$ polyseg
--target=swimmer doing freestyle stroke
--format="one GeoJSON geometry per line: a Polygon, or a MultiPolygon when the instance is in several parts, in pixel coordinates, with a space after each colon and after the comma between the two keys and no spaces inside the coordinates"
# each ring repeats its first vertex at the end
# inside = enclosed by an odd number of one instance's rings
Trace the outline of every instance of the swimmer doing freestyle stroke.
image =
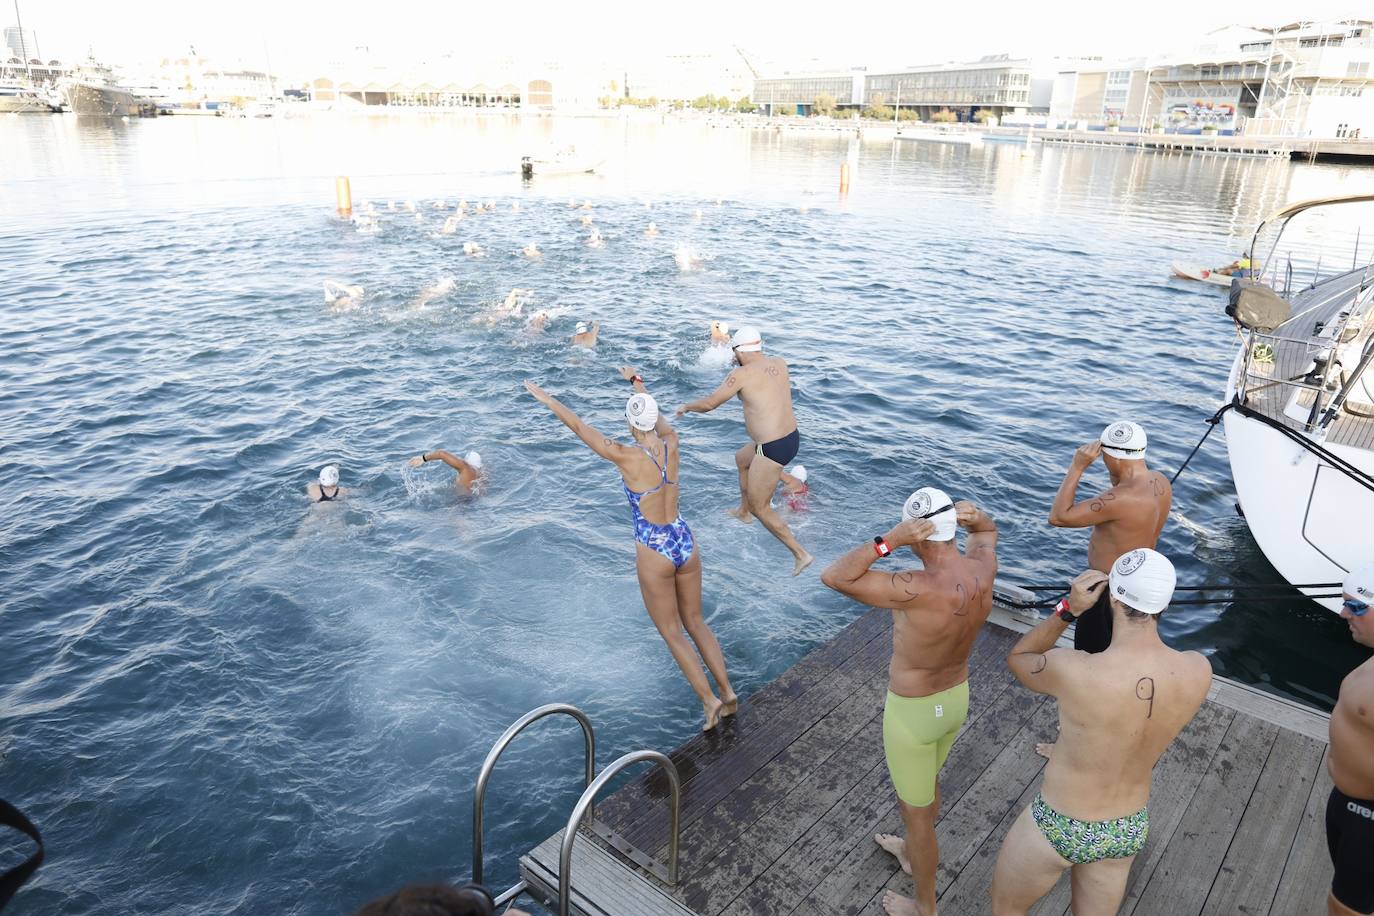
{"type": "Polygon", "coordinates": [[[644,604],[652,620],[693,690],[702,702],[705,716],[704,731],[716,728],[722,717],[736,714],[739,701],[730,684],[719,643],[702,616],[701,557],[691,531],[679,512],[679,436],[659,413],[657,404],[645,389],[642,378],[631,367],[622,367],[621,374],[635,389],[625,408],[633,445],[623,445],[597,431],[530,380],[524,387],[599,456],[613,463],[620,472],[633,523],[637,574],[644,604]],[[720,691],[719,698],[712,692],[700,663],[705,662],[720,691]]]}
{"type": "Polygon", "coordinates": [[[738,368],[734,369],[714,393],[678,408],[677,414],[710,412],[738,394],[743,406],[745,426],[751,440],[736,453],[741,505],[730,513],[746,524],[756,517],[794,556],[793,576],[799,575],[815,558],[800,545],[787,524],[769,504],[785,466],[795,458],[801,444],[792,404],[790,381],[786,362],[778,357],[764,356],[760,332],[747,325],[736,332],[731,342],[738,368]]]}

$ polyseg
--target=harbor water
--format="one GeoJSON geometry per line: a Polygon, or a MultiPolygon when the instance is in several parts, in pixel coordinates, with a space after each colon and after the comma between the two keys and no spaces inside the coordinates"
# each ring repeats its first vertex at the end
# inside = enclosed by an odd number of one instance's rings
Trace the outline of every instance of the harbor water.
{"type": "MultiPolygon", "coordinates": [[[[533,378],[609,436],[624,436],[622,364],[635,364],[666,409],[711,391],[725,374],[723,354],[706,346],[708,321],[751,322],[790,364],[812,502],[788,518],[819,565],[793,580],[788,553],[761,529],[725,515],[737,499],[733,453],[745,440],[738,404],[682,419],[681,506],[703,554],[705,611],[745,697],[864,611],[818,583],[825,562],[892,526],[912,489],[930,483],[985,506],[1000,524],[1002,578],[1021,583],[1064,583],[1084,566],[1086,534],[1047,527],[1048,505],[1075,448],[1121,417],[1148,427],[1152,466],[1173,473],[1219,406],[1235,342],[1220,289],[1169,279],[1169,262],[1227,263],[1262,216],[1289,200],[1374,189],[1374,172],[1341,166],[998,143],[975,149],[711,126],[695,120],[436,118],[97,121],[34,115],[0,122],[0,791],[44,830],[49,860],[13,904],[14,913],[340,913],[409,881],[465,878],[469,871],[472,788],[482,757],[507,723],[542,702],[574,702],[595,721],[601,764],[633,748],[671,749],[700,728],[700,708],[642,609],[620,479],[523,390],[533,378]],[[479,498],[457,496],[446,467],[407,468],[410,456],[438,448],[481,451],[490,479],[479,498]],[[568,143],[606,163],[598,175],[518,179],[519,155],[568,143]],[[365,233],[333,215],[334,175],[350,175],[356,207],[373,200],[381,229],[365,233]],[[490,312],[516,286],[552,315],[544,333],[490,312]],[[310,505],[304,491],[327,462],[340,464],[345,500],[310,505]],[[326,278],[365,288],[355,311],[331,312],[321,290],[326,278]],[[601,321],[601,346],[588,353],[566,344],[577,320],[601,321]],[[440,232],[459,199],[496,204],[440,232]],[[851,162],[851,193],[836,194],[841,163],[851,162]],[[453,289],[422,302],[424,288],[449,280],[453,289]]],[[[1329,710],[1340,679],[1362,656],[1337,617],[1279,586],[1280,599],[1177,607],[1161,623],[1171,643],[1208,652],[1218,672],[1329,710]]],[[[502,758],[486,808],[488,881],[510,884],[518,855],[559,828],[577,795],[581,742],[570,723],[535,726],[502,758]]],[[[1280,583],[1236,514],[1222,435],[1214,435],[1180,480],[1162,544],[1186,583],[1280,583]]],[[[1107,482],[1098,464],[1082,491],[1107,482]]]]}

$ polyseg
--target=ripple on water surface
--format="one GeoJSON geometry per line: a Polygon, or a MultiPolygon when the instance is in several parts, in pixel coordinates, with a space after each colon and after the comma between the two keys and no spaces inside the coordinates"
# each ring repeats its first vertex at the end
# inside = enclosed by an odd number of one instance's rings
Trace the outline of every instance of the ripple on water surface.
{"type": "MultiPolygon", "coordinates": [[[[322,180],[296,168],[300,147],[334,136],[322,125],[138,125],[51,134],[44,118],[18,131],[43,154],[77,163],[65,178],[43,167],[4,186],[33,218],[31,232],[0,236],[8,299],[0,351],[0,561],[7,659],[0,676],[0,785],[45,829],[51,856],[15,912],[341,912],[401,882],[466,873],[472,781],[491,740],[521,712],[552,699],[577,702],[595,718],[603,760],[634,747],[672,748],[696,730],[700,711],[641,608],[619,479],[522,390],[533,377],[606,433],[623,434],[621,363],[638,365],[667,409],[712,389],[727,366],[704,339],[709,319],[754,323],[791,365],[813,509],[791,521],[821,563],[890,523],[909,490],[928,481],[988,505],[1001,523],[1004,574],[1022,581],[1061,581],[1080,565],[1084,536],[1046,528],[1044,514],[1073,448],[1120,415],[1148,423],[1156,467],[1176,468],[1219,399],[1232,345],[1215,291],[1164,280],[1167,263],[1182,252],[1223,258],[1262,210],[1348,176],[1328,167],[1122,155],[1114,151],[858,147],[854,193],[838,204],[829,191],[844,144],[732,131],[627,129],[612,177],[522,186],[495,174],[357,179],[354,188],[381,201],[381,232],[362,235],[321,210],[322,180]],[[443,467],[406,468],[409,456],[438,447],[481,450],[491,479],[480,499],[457,495],[443,467]],[[192,170],[192,149],[236,179],[204,186],[193,171],[140,179],[140,156],[192,170]],[[340,463],[347,500],[309,507],[302,493],[323,463],[340,463]],[[466,216],[448,236],[430,202],[495,199],[496,212],[466,216]],[[356,310],[331,313],[322,300],[326,278],[365,287],[356,310]],[[572,352],[565,342],[579,318],[603,322],[598,351],[572,352]],[[533,291],[521,317],[491,318],[512,286],[533,291]],[[569,197],[594,198],[595,249],[569,197]],[[424,218],[384,208],[387,198],[419,200],[424,218]],[[552,316],[542,334],[524,324],[536,308],[552,316]],[[263,137],[275,136],[280,162],[260,159],[263,137]],[[84,195],[109,196],[110,209],[77,208],[84,195]],[[448,278],[453,285],[421,304],[421,290],[448,278]]],[[[728,520],[743,425],[733,405],[682,421],[682,507],[704,554],[705,607],[740,691],[749,694],[861,612],[816,582],[783,576],[785,552],[759,529],[728,520]]],[[[1329,613],[1304,605],[1187,609],[1165,621],[1174,639],[1210,651],[1221,669],[1323,704],[1353,657],[1329,613]]],[[[513,879],[516,854],[555,830],[576,797],[578,736],[567,724],[546,722],[512,748],[496,774],[486,822],[493,883],[513,879]]],[[[1183,480],[1164,544],[1186,581],[1272,576],[1234,513],[1223,449],[1209,445],[1183,480]]],[[[451,168],[424,158],[471,127],[416,121],[400,172],[451,168]]],[[[483,143],[514,147],[517,127],[491,127],[483,143]]]]}

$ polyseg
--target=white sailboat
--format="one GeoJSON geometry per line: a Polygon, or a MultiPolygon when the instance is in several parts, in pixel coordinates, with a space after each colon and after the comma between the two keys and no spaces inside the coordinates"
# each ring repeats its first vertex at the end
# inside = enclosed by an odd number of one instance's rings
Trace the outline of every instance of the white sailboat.
{"type": "MultiPolygon", "coordinates": [[[[1287,581],[1309,594],[1333,591],[1302,586],[1340,582],[1349,570],[1374,560],[1374,540],[1368,533],[1374,514],[1374,274],[1374,265],[1356,266],[1295,289],[1290,270],[1281,278],[1274,254],[1283,231],[1295,216],[1311,209],[1342,204],[1374,202],[1374,194],[1303,201],[1283,208],[1257,226],[1247,255],[1265,268],[1261,278],[1233,281],[1228,308],[1243,336],[1228,379],[1223,420],[1238,505],[1263,554],[1287,581]],[[1258,251],[1262,231],[1278,229],[1268,252],[1258,251]]],[[[1340,598],[1318,598],[1329,610],[1339,610],[1340,598]]]]}

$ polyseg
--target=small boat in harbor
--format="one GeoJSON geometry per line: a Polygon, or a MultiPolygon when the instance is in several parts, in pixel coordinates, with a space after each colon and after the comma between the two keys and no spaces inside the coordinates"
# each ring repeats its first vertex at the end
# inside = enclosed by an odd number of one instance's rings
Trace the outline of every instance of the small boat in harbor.
{"type": "Polygon", "coordinates": [[[536,174],[543,176],[581,174],[593,173],[604,164],[604,159],[600,159],[578,153],[574,146],[567,146],[547,156],[539,157],[526,156],[521,159],[520,170],[523,178],[532,178],[536,174]]]}
{"type": "Polygon", "coordinates": [[[931,142],[960,145],[971,147],[982,147],[983,139],[981,135],[953,125],[939,124],[922,124],[899,127],[894,138],[898,140],[931,142]]]}
{"type": "MultiPolygon", "coordinates": [[[[1266,558],[1287,581],[1307,594],[1331,591],[1330,585],[1370,559],[1369,519],[1374,518],[1374,313],[1374,263],[1315,278],[1308,286],[1295,286],[1291,265],[1281,275],[1273,255],[1283,231],[1295,216],[1312,209],[1342,204],[1374,202],[1374,194],[1303,201],[1281,209],[1257,226],[1246,257],[1256,261],[1262,231],[1277,228],[1259,279],[1236,279],[1227,309],[1243,335],[1228,379],[1222,415],[1239,510],[1266,558]]],[[[1340,597],[1314,598],[1332,611],[1339,610],[1340,597]]]]}
{"type": "Polygon", "coordinates": [[[1233,275],[1221,273],[1214,269],[1210,269],[1175,261],[1171,266],[1174,277],[1202,282],[1225,287],[1230,287],[1233,275]]]}
{"type": "Polygon", "coordinates": [[[39,88],[30,84],[3,80],[0,84],[0,114],[17,113],[50,113],[54,110],[46,94],[39,88]]]}

